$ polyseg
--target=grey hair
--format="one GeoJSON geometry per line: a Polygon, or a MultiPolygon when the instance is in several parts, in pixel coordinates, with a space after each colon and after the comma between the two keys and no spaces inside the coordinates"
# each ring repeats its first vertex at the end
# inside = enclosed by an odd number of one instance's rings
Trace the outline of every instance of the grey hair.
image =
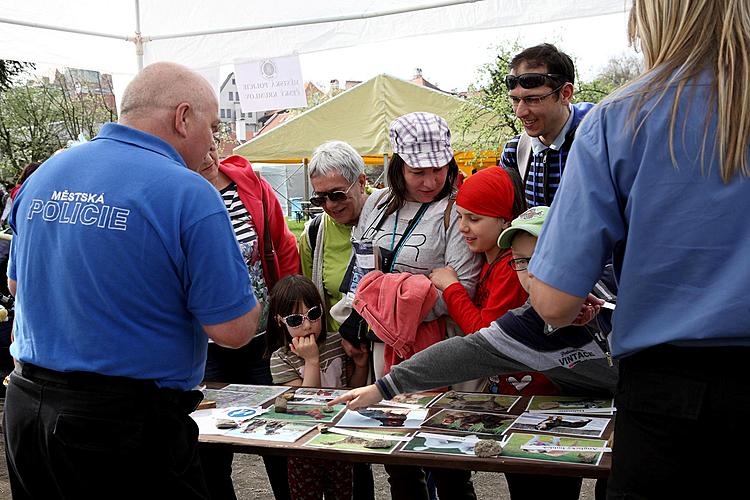
{"type": "Polygon", "coordinates": [[[340,174],[352,184],[364,173],[365,167],[363,159],[352,146],[345,142],[341,141],[328,141],[319,146],[313,153],[309,166],[309,177],[325,176],[336,174],[340,174]]]}

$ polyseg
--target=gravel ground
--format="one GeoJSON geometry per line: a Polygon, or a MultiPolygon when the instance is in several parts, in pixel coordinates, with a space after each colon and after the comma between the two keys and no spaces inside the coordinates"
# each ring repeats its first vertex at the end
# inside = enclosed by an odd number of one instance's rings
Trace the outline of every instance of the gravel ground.
{"type": "MultiPolygon", "coordinates": [[[[250,455],[236,454],[233,465],[233,477],[238,500],[274,500],[266,475],[262,460],[256,455],[250,455]]],[[[504,500],[509,499],[506,483],[503,474],[478,472],[472,476],[478,500],[504,500]]],[[[377,500],[386,500],[390,497],[386,473],[381,465],[373,465],[377,500]]],[[[0,456],[0,499],[7,499],[11,498],[4,452],[0,456]]],[[[581,496],[581,500],[593,500],[594,480],[584,480],[581,496]]],[[[2,419],[2,400],[0,400],[0,422],[2,419]]]]}

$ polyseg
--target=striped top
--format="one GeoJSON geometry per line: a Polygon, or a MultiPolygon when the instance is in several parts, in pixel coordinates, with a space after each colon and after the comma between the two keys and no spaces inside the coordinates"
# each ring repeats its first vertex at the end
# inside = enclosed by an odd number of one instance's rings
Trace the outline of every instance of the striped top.
{"type": "Polygon", "coordinates": [[[220,191],[221,195],[230,217],[235,235],[247,267],[255,296],[262,309],[258,327],[258,335],[265,333],[267,323],[269,291],[264,277],[258,236],[253,220],[239,196],[236,184],[232,181],[228,186],[220,191]]]}
{"type": "MultiPolygon", "coordinates": [[[[341,337],[338,332],[329,332],[322,344],[318,343],[320,354],[321,388],[339,388],[347,386],[346,366],[348,359],[341,344],[341,337]]],[[[275,351],[271,356],[270,364],[273,383],[279,385],[285,384],[297,379],[304,380],[304,368],[305,362],[303,358],[292,352],[289,348],[285,346],[275,351]]]]}

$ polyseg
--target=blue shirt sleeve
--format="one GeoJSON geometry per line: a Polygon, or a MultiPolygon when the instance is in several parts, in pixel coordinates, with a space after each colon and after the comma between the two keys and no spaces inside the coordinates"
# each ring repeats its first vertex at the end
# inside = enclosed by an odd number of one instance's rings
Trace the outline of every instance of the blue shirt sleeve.
{"type": "Polygon", "coordinates": [[[599,278],[616,245],[625,240],[626,228],[621,204],[623,203],[613,178],[613,170],[608,151],[603,108],[599,107],[589,114],[578,130],[568,159],[562,181],[546,219],[529,268],[530,272],[545,283],[565,292],[580,297],[586,296],[599,278]]]}
{"type": "Polygon", "coordinates": [[[256,304],[256,299],[252,291],[247,268],[238,246],[227,212],[222,212],[205,217],[188,228],[183,234],[183,244],[186,257],[187,277],[187,307],[202,325],[210,325],[222,323],[236,318],[252,310],[256,304]]]}

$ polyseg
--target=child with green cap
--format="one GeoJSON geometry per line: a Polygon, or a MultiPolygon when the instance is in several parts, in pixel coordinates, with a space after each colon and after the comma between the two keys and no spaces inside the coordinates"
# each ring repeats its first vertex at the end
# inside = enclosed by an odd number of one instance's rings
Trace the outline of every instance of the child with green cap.
{"type": "MultiPolygon", "coordinates": [[[[349,408],[354,409],[368,406],[401,393],[422,391],[498,374],[525,371],[540,371],[559,388],[561,394],[581,396],[610,396],[614,391],[617,379],[617,370],[612,364],[606,337],[611,328],[609,311],[603,310],[597,315],[598,310],[589,306],[583,310],[575,324],[551,331],[527,301],[524,305],[505,314],[488,326],[471,335],[456,337],[435,344],[393,367],[389,373],[371,385],[349,391],[331,403],[347,402],[349,408]]],[[[508,263],[516,272],[525,289],[528,285],[528,274],[526,270],[549,207],[539,206],[528,210],[512,221],[511,226],[503,231],[498,239],[498,246],[511,249],[514,258],[508,263]]],[[[593,292],[594,297],[611,302],[615,299],[614,284],[610,273],[598,282],[593,292]]]]}
{"type": "MultiPolygon", "coordinates": [[[[369,406],[402,393],[429,390],[483,377],[521,372],[541,372],[563,395],[612,397],[617,383],[617,368],[613,365],[606,336],[611,330],[611,313],[597,306],[585,305],[573,325],[551,330],[527,301],[523,306],[508,312],[478,332],[462,337],[454,337],[435,344],[392,367],[389,373],[371,385],[351,390],[328,404],[347,402],[348,408],[355,409],[369,406]]],[[[527,269],[548,210],[547,206],[537,206],[521,214],[499,236],[497,243],[501,249],[511,248],[512,258],[508,264],[516,272],[523,287],[528,291],[529,279],[527,269]]],[[[540,490],[554,491],[556,498],[563,500],[579,498],[581,478],[518,474],[506,474],[511,498],[535,498],[540,490]]],[[[613,302],[617,297],[610,269],[596,285],[590,303],[613,302]]],[[[606,487],[606,480],[596,486],[596,499],[606,487]]]]}

